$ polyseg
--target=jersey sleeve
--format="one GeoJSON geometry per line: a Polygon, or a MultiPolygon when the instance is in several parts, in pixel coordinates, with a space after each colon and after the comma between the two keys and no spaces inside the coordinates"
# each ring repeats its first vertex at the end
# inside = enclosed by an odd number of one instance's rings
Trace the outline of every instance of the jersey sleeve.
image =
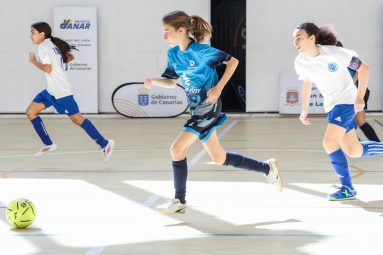
{"type": "Polygon", "coordinates": [[[300,65],[298,60],[296,59],[294,63],[295,69],[298,76],[298,79],[304,81],[302,80],[307,80],[308,78],[304,71],[304,70],[301,65],[300,65]]]}
{"type": "Polygon", "coordinates": [[[207,65],[211,67],[215,67],[221,65],[225,62],[230,60],[232,56],[225,52],[205,44],[205,45],[201,46],[203,47],[200,52],[203,58],[208,58],[207,65]]]}
{"type": "Polygon", "coordinates": [[[163,74],[162,73],[162,77],[169,79],[178,79],[179,77],[176,72],[174,67],[174,63],[172,59],[172,57],[170,51],[168,51],[168,63],[166,68],[163,74]]]}
{"type": "Polygon", "coordinates": [[[359,58],[358,54],[355,51],[339,47],[335,47],[337,48],[336,54],[338,58],[342,63],[346,67],[352,70],[356,71],[360,68],[363,63],[359,58]]]}
{"type": "Polygon", "coordinates": [[[52,62],[52,60],[49,53],[49,50],[45,47],[41,45],[38,48],[38,58],[39,58],[41,63],[44,64],[51,64],[52,62]]]}

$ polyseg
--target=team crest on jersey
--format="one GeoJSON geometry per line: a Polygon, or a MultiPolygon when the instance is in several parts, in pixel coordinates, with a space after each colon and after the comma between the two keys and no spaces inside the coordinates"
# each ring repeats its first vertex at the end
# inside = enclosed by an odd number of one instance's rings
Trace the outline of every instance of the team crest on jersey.
{"type": "Polygon", "coordinates": [[[338,65],[336,63],[332,62],[331,61],[328,65],[328,69],[330,72],[334,72],[338,69],[338,65]]]}
{"type": "Polygon", "coordinates": [[[288,89],[286,93],[286,104],[289,105],[295,105],[299,103],[299,91],[296,89],[288,89]]]}
{"type": "Polygon", "coordinates": [[[194,60],[190,60],[189,62],[189,66],[192,67],[196,66],[195,65],[195,61],[194,60]]]}

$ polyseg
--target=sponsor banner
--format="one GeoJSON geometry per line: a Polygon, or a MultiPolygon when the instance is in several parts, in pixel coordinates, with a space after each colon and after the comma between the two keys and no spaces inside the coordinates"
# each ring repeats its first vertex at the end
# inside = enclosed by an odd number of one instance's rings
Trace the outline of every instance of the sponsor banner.
{"type": "Polygon", "coordinates": [[[63,64],[64,71],[67,71],[68,79],[72,85],[72,89],[81,112],[86,113],[98,113],[98,74],[97,51],[97,11],[96,7],[80,6],[62,6],[58,7],[54,7],[54,29],[53,36],[58,37],[66,41],[70,44],[76,46],[79,51],[71,51],[76,58],[68,64],[63,64]]]}
{"type": "MultiPolygon", "coordinates": [[[[280,79],[280,86],[279,109],[279,113],[284,114],[300,114],[302,105],[302,81],[298,80],[298,77],[295,72],[281,72],[280,79]]],[[[309,113],[311,114],[313,113],[322,114],[326,113],[323,107],[323,97],[315,86],[315,84],[313,84],[312,92],[309,107],[309,113]]]]}
{"type": "Polygon", "coordinates": [[[127,83],[120,86],[113,92],[112,99],[113,106],[117,112],[125,116],[142,118],[149,117],[175,117],[185,112],[188,107],[187,97],[183,88],[179,85],[172,89],[170,89],[154,86],[149,90],[143,87],[143,82],[137,82],[133,83],[127,83]]]}

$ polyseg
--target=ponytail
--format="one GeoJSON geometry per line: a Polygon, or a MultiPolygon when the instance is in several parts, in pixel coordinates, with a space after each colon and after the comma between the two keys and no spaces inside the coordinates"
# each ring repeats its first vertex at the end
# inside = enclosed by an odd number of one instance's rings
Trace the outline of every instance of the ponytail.
{"type": "Polygon", "coordinates": [[[183,26],[186,30],[188,35],[190,34],[199,42],[203,41],[206,37],[210,37],[212,33],[212,28],[209,23],[199,16],[195,15],[190,16],[182,11],[175,11],[165,15],[162,19],[163,23],[167,24],[177,29],[183,26]]]}
{"type": "Polygon", "coordinates": [[[315,37],[315,42],[316,44],[325,45],[336,45],[337,41],[338,41],[337,38],[335,30],[330,26],[329,25],[323,26],[320,28],[316,25],[313,23],[306,22],[308,23],[303,23],[296,27],[296,29],[301,29],[306,31],[306,33],[310,36],[314,35],[315,37]]]}
{"type": "Polygon", "coordinates": [[[199,42],[203,41],[205,37],[211,37],[212,32],[212,28],[210,24],[202,18],[201,17],[196,15],[192,15],[191,18],[192,30],[190,31],[194,38],[199,42]]]}
{"type": "Polygon", "coordinates": [[[33,29],[34,28],[40,33],[44,32],[46,40],[47,39],[51,39],[52,43],[58,48],[62,57],[64,63],[68,63],[71,58],[70,55],[71,50],[79,50],[74,46],[69,44],[63,40],[57,37],[53,37],[51,28],[48,23],[44,22],[39,22],[32,24],[33,29]]]}

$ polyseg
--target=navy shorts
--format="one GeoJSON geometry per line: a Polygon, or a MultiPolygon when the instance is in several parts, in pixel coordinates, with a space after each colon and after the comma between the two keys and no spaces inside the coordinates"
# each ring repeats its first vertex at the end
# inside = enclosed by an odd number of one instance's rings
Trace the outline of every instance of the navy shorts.
{"type": "Polygon", "coordinates": [[[183,130],[191,132],[195,134],[199,137],[201,144],[208,140],[213,132],[227,120],[227,116],[221,112],[222,106],[221,100],[214,104],[203,102],[199,105],[191,111],[192,118],[188,120],[184,126],[183,130]]]}
{"type": "Polygon", "coordinates": [[[343,128],[348,132],[352,130],[352,129],[356,129],[355,116],[354,105],[352,104],[339,104],[334,107],[331,111],[327,113],[327,118],[329,123],[339,126],[343,128]]]}
{"type": "Polygon", "coordinates": [[[59,114],[66,114],[69,116],[79,113],[79,109],[77,104],[73,96],[73,95],[68,96],[58,99],[51,95],[47,90],[44,90],[38,94],[33,100],[33,102],[37,103],[41,103],[45,105],[46,108],[53,106],[59,114]]]}

